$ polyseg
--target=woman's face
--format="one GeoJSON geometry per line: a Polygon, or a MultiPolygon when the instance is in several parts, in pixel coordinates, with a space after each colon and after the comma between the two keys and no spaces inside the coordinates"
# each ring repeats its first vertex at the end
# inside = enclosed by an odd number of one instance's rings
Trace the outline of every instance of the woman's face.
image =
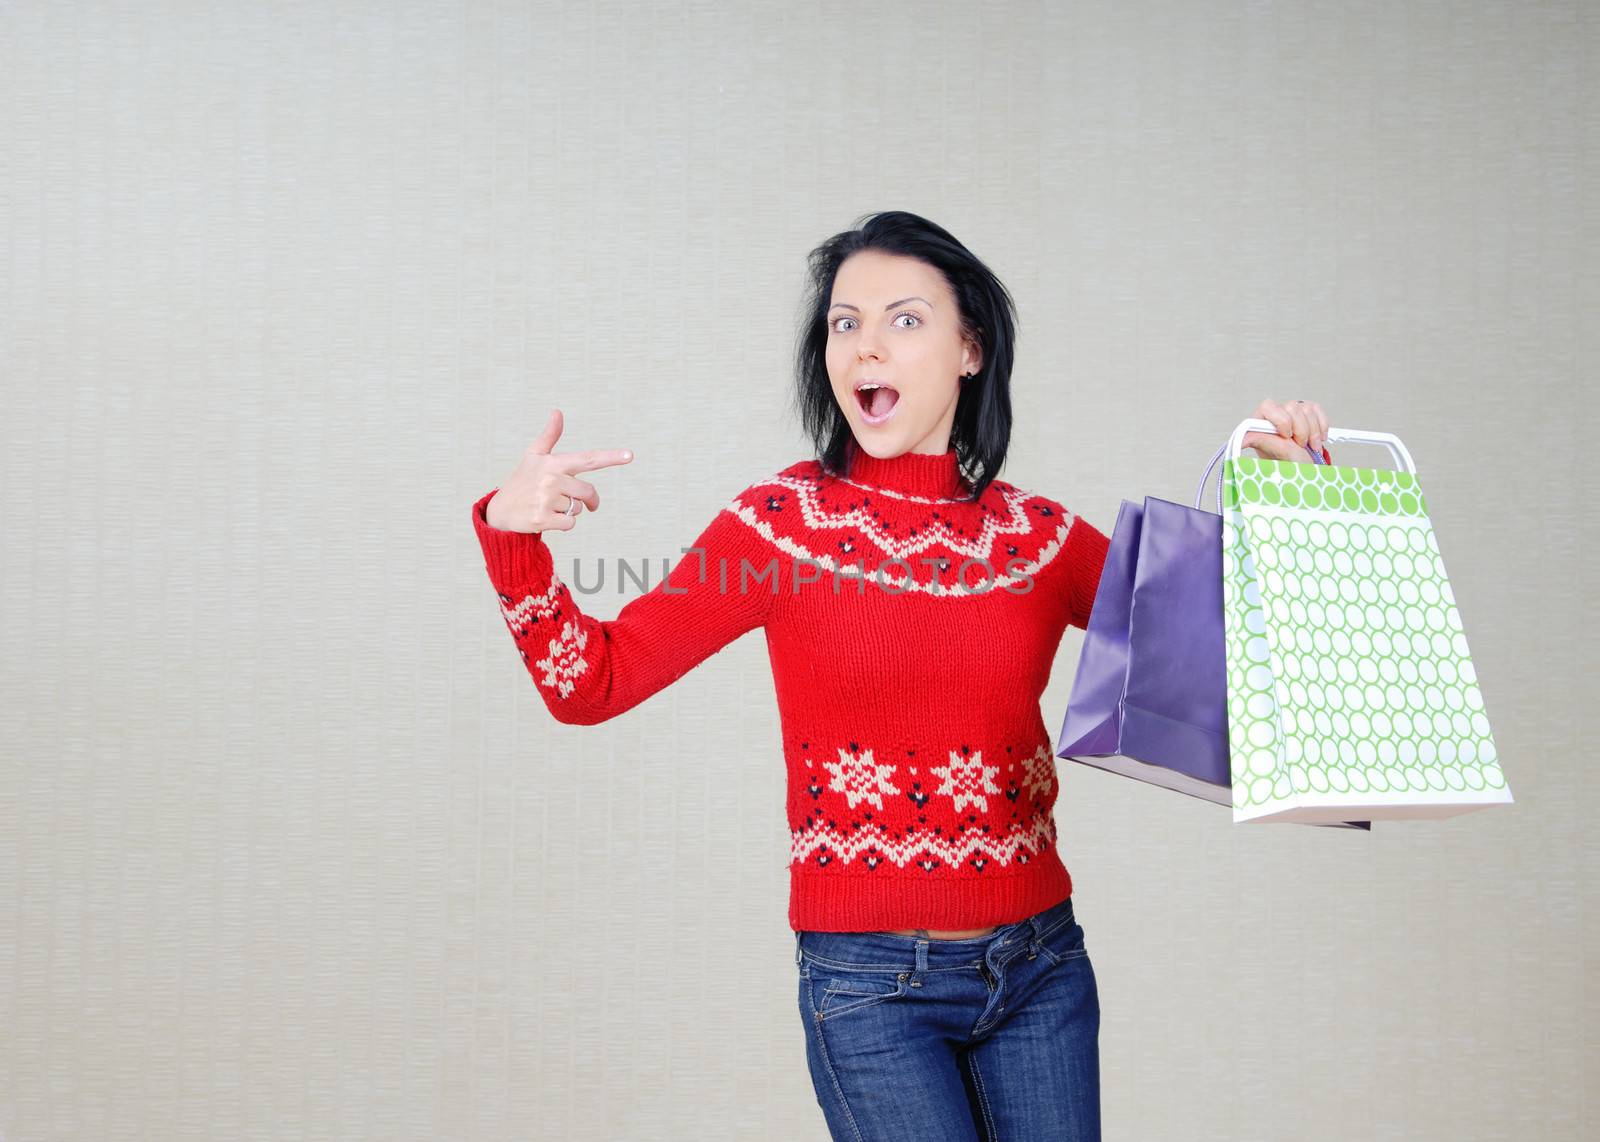
{"type": "Polygon", "coordinates": [[[834,397],[846,414],[857,444],[872,456],[886,459],[906,452],[941,453],[947,450],[963,373],[976,373],[982,364],[979,345],[963,338],[955,298],[941,272],[918,259],[869,250],[852,254],[838,268],[830,299],[826,361],[834,397]],[[880,386],[876,394],[867,386],[875,381],[880,386]]]}

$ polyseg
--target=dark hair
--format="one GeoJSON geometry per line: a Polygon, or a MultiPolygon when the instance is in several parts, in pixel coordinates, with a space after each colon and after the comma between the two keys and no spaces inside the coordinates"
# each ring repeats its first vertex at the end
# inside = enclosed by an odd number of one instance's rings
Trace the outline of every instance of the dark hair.
{"type": "Polygon", "coordinates": [[[797,338],[797,368],[794,404],[825,472],[844,475],[854,442],[849,422],[835,399],[826,367],[827,314],[835,278],[842,261],[858,251],[871,250],[920,259],[942,273],[958,304],[962,333],[982,346],[980,371],[962,383],[950,435],[964,476],[973,486],[972,499],[980,497],[1004,465],[1012,423],[1009,383],[1014,357],[1015,320],[1013,299],[990,269],[947,231],[927,219],[906,211],[886,211],[862,217],[855,228],[834,235],[809,252],[805,302],[797,338]]]}

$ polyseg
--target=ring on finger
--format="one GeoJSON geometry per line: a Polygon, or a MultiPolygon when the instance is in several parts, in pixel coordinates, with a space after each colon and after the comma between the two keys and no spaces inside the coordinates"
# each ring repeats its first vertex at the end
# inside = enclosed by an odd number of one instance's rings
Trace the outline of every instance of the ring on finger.
{"type": "Polygon", "coordinates": [[[569,495],[569,504],[564,514],[570,517],[575,516],[578,501],[569,495]]]}

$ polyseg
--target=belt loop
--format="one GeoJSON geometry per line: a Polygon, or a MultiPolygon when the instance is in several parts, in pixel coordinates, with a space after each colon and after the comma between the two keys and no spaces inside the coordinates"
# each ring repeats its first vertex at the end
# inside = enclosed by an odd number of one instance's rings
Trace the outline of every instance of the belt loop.
{"type": "Polygon", "coordinates": [[[795,947],[794,958],[797,966],[802,963],[801,940],[801,934],[799,930],[794,931],[795,947]]]}
{"type": "Polygon", "coordinates": [[[915,971],[919,976],[928,970],[928,956],[929,938],[917,937],[915,944],[915,971]]]}
{"type": "Polygon", "coordinates": [[[1028,959],[1033,960],[1038,954],[1041,940],[1042,926],[1039,916],[1036,914],[1027,918],[1031,933],[1028,945],[1028,959]]]}

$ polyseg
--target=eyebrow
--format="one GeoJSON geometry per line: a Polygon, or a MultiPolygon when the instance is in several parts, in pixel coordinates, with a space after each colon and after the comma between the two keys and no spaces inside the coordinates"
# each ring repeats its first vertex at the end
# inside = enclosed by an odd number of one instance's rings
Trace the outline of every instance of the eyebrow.
{"type": "MultiPolygon", "coordinates": [[[[886,311],[909,301],[921,301],[932,310],[933,304],[922,297],[913,295],[887,304],[884,308],[886,311]]],[[[845,303],[835,303],[829,307],[829,313],[834,308],[846,308],[858,312],[860,311],[856,306],[845,303]]]]}

